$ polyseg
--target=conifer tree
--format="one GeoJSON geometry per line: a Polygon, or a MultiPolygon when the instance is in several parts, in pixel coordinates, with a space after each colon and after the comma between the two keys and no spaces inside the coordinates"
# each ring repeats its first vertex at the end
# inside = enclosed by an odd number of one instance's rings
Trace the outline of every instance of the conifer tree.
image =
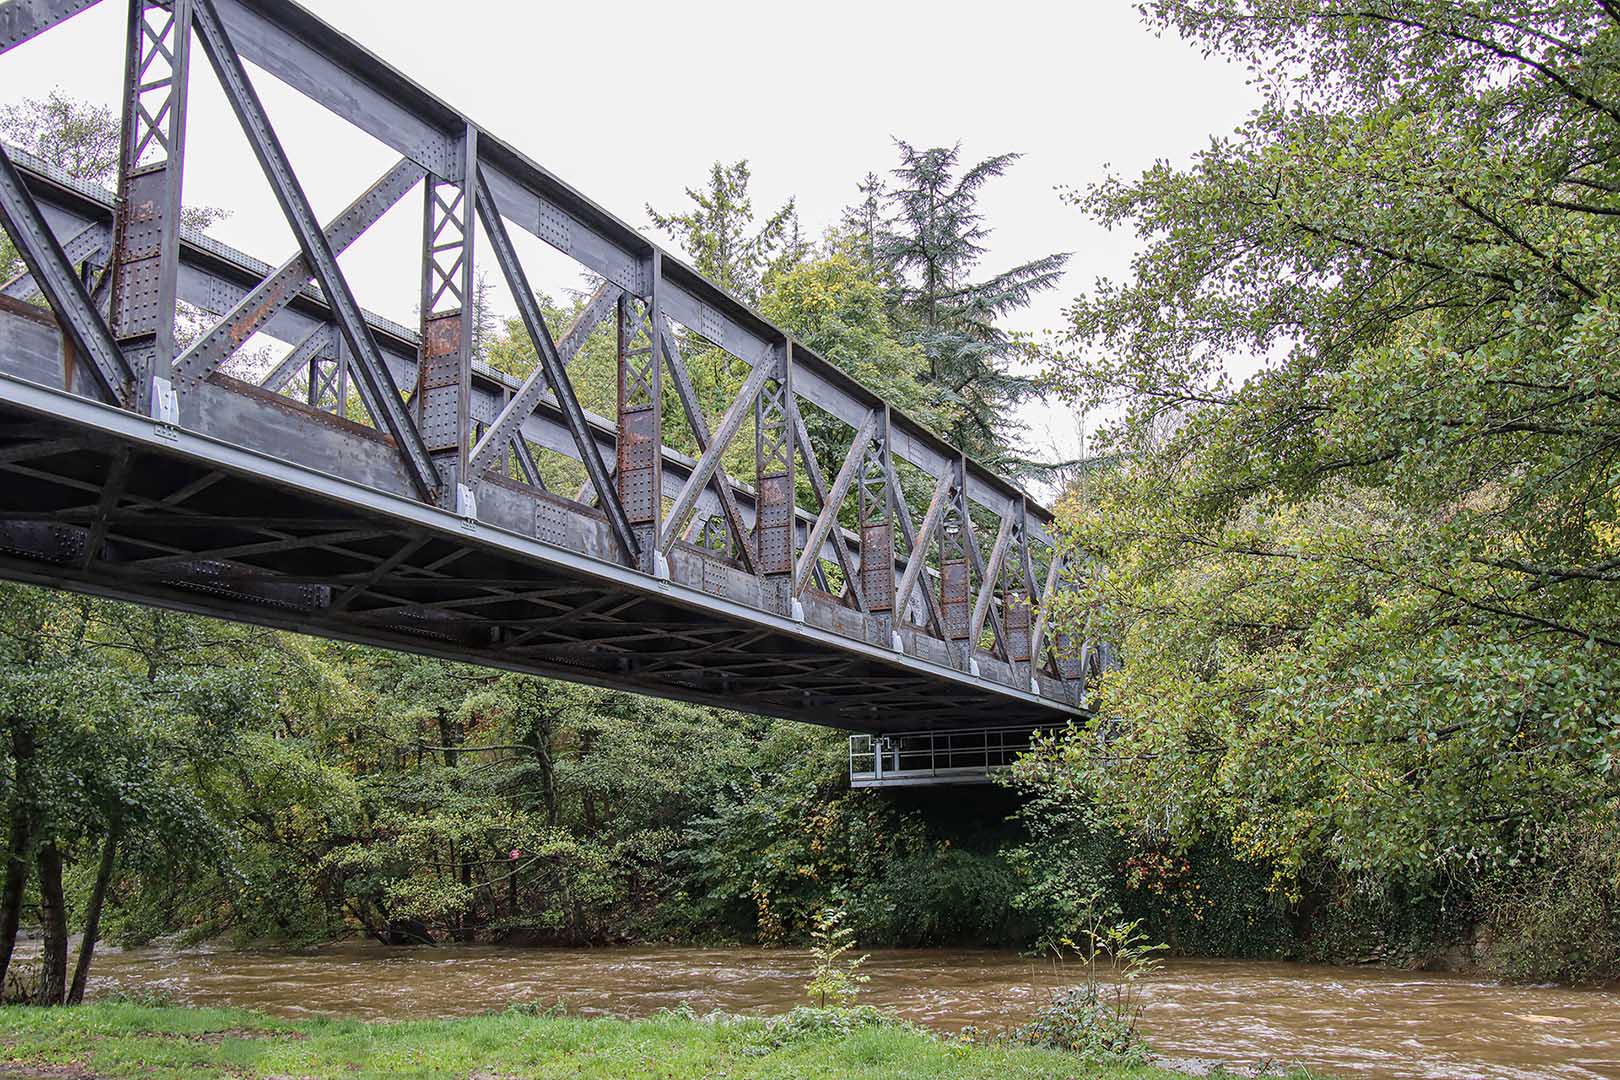
{"type": "MultiPolygon", "coordinates": [[[[964,450],[1002,468],[1016,467],[1011,451],[1018,431],[1011,409],[1036,391],[1033,379],[1015,370],[1016,360],[1033,352],[1029,343],[997,324],[1001,318],[1028,305],[1037,294],[1057,285],[1068,256],[1062,253],[1047,255],[985,278],[975,278],[990,231],[978,206],[979,192],[990,179],[1000,176],[1020,156],[1013,153],[997,154],[959,171],[960,145],[920,150],[897,139],[900,162],[882,199],[891,212],[876,243],[876,256],[883,269],[892,276],[897,319],[910,341],[922,347],[928,359],[929,381],[956,416],[945,434],[964,450]]],[[[863,202],[846,213],[846,221],[861,221],[863,202]]],[[[869,178],[861,188],[869,203],[874,196],[869,178]]]]}
{"type": "Polygon", "coordinates": [[[716,160],[712,165],[706,188],[686,188],[684,192],[693,205],[685,212],[664,214],[647,205],[646,209],[654,225],[674,236],[693,261],[695,268],[730,294],[750,303],[756,303],[767,278],[799,261],[807,247],[800,234],[794,199],[790,199],[757,226],[749,188],[751,173],[746,159],[728,166],[716,160]]]}

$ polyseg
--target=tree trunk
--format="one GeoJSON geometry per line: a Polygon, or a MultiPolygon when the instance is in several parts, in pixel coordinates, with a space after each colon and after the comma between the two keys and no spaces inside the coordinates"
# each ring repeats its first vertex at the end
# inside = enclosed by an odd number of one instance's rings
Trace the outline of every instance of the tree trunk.
{"type": "Polygon", "coordinates": [[[10,735],[15,766],[14,795],[10,809],[11,820],[3,887],[0,887],[0,987],[4,986],[17,935],[24,892],[29,874],[33,824],[33,758],[36,750],[33,733],[15,721],[10,735]]]}
{"type": "Polygon", "coordinates": [[[40,911],[43,939],[40,1005],[61,1005],[65,999],[68,938],[66,912],[62,886],[63,859],[54,842],[47,842],[39,848],[37,856],[41,902],[40,911]]]}
{"type": "Polygon", "coordinates": [[[99,935],[99,922],[106,894],[115,865],[120,828],[116,819],[111,825],[103,847],[101,860],[86,910],[83,934],[67,999],[68,1005],[77,1005],[82,1003],[95,946],[99,935]]]}

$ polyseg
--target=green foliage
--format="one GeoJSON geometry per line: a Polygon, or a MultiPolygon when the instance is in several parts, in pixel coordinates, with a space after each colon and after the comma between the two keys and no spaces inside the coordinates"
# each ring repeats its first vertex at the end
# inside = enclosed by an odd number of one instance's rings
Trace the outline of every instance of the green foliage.
{"type": "Polygon", "coordinates": [[[1111,1007],[1099,998],[1096,987],[1088,986],[1059,990],[1048,1003],[1040,1008],[1032,1020],[1016,1028],[1012,1034],[1013,1040],[1027,1045],[1055,1049],[1077,1054],[1090,1061],[1117,1061],[1144,1064],[1150,1057],[1135,1027],[1123,1021],[1111,1007]]]}
{"type": "Polygon", "coordinates": [[[855,928],[846,925],[848,911],[844,908],[827,908],[817,914],[811,934],[812,974],[806,993],[819,1009],[846,1009],[853,1005],[862,985],[869,981],[869,977],[859,971],[869,957],[865,955],[849,959],[844,956],[856,947],[855,928]]]}
{"type": "Polygon", "coordinates": [[[663,214],[648,205],[645,210],[655,226],[673,234],[691,256],[696,269],[733,296],[754,303],[775,274],[791,268],[802,256],[807,246],[801,237],[793,198],[755,227],[753,204],[748,191],[751,175],[746,159],[728,166],[714,161],[705,188],[686,188],[686,195],[693,207],[683,213],[663,214]]]}
{"type": "Polygon", "coordinates": [[[890,291],[875,273],[847,255],[836,253],[810,259],[776,277],[760,304],[761,313],[797,336],[803,343],[914,418],[939,430],[947,429],[951,413],[941,408],[941,396],[929,388],[927,356],[919,345],[903,341],[890,308],[890,291]]]}
{"type": "Polygon", "coordinates": [[[1266,100],[1232,137],[1215,140],[1187,167],[1159,164],[1137,179],[1114,178],[1074,197],[1104,225],[1136,228],[1146,240],[1127,283],[1105,282],[1073,307],[1072,349],[1050,376],[1081,408],[1116,407],[1095,467],[1062,507],[1068,541],[1109,568],[1060,619],[1116,642],[1126,664],[1095,687],[1109,724],[1069,740],[1049,760],[1127,829],[1146,824],[1172,852],[1210,843],[1268,870],[1278,896],[1305,905],[1313,889],[1390,895],[1417,904],[1482,894],[1508,869],[1548,858],[1548,824],[1606,810],[1618,796],[1620,666],[1614,420],[1615,155],[1620,96],[1616,20],[1602,5],[1400,1],[1375,11],[1347,12],[1319,0],[1149,3],[1149,18],[1253,69],[1266,100]],[[1235,358],[1261,367],[1240,385],[1226,371],[1235,358]]]}
{"type": "MultiPolygon", "coordinates": [[[[891,213],[872,247],[884,275],[894,283],[894,308],[905,342],[921,349],[928,361],[928,385],[950,418],[944,432],[954,444],[1000,468],[1016,471],[1028,463],[1009,449],[1019,432],[1012,408],[1035,392],[1033,380],[1017,371],[1017,365],[1038,357],[1031,343],[999,327],[998,320],[1027,306],[1036,295],[1058,285],[1067,254],[1048,255],[975,281],[989,231],[977,202],[987,181],[1002,175],[1019,155],[1003,153],[959,169],[960,146],[920,149],[896,140],[900,161],[881,195],[872,188],[870,177],[862,190],[868,201],[877,196],[891,213]]],[[[865,202],[846,215],[855,221],[857,250],[870,215],[865,202]]]]}
{"type": "Polygon", "coordinates": [[[974,850],[958,846],[935,845],[912,854],[896,854],[885,860],[876,878],[863,886],[854,910],[863,935],[903,947],[959,943],[982,945],[1016,944],[1022,941],[1027,927],[1014,916],[1013,900],[1021,884],[1003,852],[974,850]]]}
{"type": "Polygon", "coordinates": [[[68,96],[58,89],[53,89],[43,98],[29,98],[0,107],[0,132],[6,140],[63,169],[76,178],[107,186],[116,185],[120,144],[120,125],[118,117],[107,107],[84,103],[68,96]]]}
{"type": "Polygon", "coordinates": [[[1484,922],[1487,939],[1484,952],[1487,968],[1500,976],[1516,979],[1557,979],[1575,982],[1603,983],[1620,969],[1620,836],[1613,812],[1550,824],[1545,854],[1534,864],[1506,869],[1484,889],[1489,907],[1484,922]]]}
{"type": "Polygon", "coordinates": [[[1145,1062],[1150,1057],[1139,1027],[1144,1004],[1137,983],[1157,970],[1165,944],[1153,944],[1141,928],[1141,920],[1115,921],[1093,896],[1085,905],[1070,930],[1045,943],[1058,963],[1071,954],[1082,958],[1086,967],[1085,985],[1060,991],[1031,1021],[1014,1030],[1013,1039],[1029,1044],[1068,1050],[1094,1060],[1145,1062]]]}

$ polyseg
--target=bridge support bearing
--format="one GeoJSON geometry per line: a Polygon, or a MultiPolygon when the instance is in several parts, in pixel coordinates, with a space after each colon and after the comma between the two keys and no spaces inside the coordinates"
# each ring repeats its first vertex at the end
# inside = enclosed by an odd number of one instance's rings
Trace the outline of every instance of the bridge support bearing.
{"type": "Polygon", "coordinates": [[[192,13],[191,0],[131,0],[118,180],[119,195],[110,265],[112,274],[111,329],[132,370],[134,399],[130,404],[141,413],[150,415],[153,377],[167,378],[176,352],[174,331],[179,265],[178,237],[181,215],[183,157],[192,13]]]}

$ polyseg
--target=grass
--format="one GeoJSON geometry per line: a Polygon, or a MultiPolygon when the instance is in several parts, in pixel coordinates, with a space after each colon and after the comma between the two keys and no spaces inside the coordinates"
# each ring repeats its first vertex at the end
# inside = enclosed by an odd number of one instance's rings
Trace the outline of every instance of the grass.
{"type": "Polygon", "coordinates": [[[68,1008],[0,1007],[0,1074],[30,1076],[93,1077],[451,1077],[496,1080],[515,1078],[768,1078],[1006,1078],[1010,1080],[1168,1080],[1179,1075],[1155,1068],[1093,1065],[1065,1053],[992,1045],[964,1045],[901,1025],[866,1025],[842,1032],[805,1026],[774,1027],[758,1019],[728,1018],[719,1022],[670,1014],[634,1021],[529,1015],[506,1013],[470,1019],[384,1023],[339,1020],[283,1021],[240,1010],[173,1008],[111,1002],[68,1008]]]}

